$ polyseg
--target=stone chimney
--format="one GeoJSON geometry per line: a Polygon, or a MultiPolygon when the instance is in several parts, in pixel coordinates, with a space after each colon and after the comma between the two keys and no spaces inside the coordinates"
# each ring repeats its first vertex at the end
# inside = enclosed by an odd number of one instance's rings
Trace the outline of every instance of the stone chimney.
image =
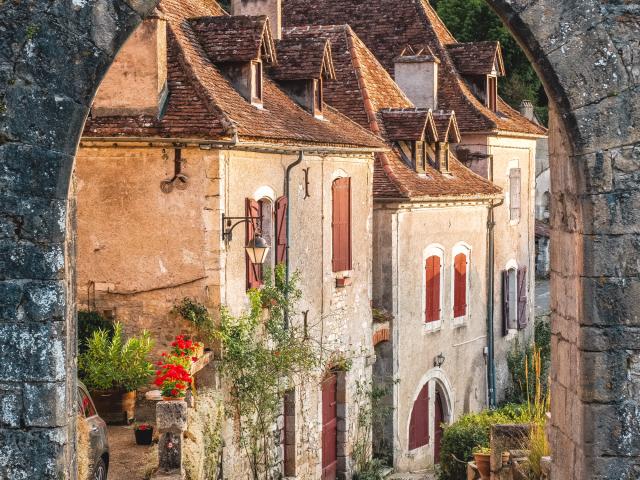
{"type": "Polygon", "coordinates": [[[408,46],[394,61],[395,80],[406,95],[416,107],[437,110],[438,100],[437,96],[438,88],[438,66],[440,62],[428,47],[416,50],[408,46]]]}
{"type": "Polygon", "coordinates": [[[519,109],[522,116],[533,122],[535,122],[534,112],[534,108],[532,102],[526,99],[521,102],[519,109]]]}
{"type": "Polygon", "coordinates": [[[103,116],[149,115],[159,117],[161,113],[168,94],[167,83],[167,42],[166,21],[157,14],[145,20],[134,32],[119,52],[99,87],[92,106],[92,116],[103,116]]]}
{"type": "Polygon", "coordinates": [[[266,15],[269,19],[273,40],[280,40],[282,37],[282,0],[232,0],[231,11],[233,15],[246,15],[253,16],[266,15]]]}

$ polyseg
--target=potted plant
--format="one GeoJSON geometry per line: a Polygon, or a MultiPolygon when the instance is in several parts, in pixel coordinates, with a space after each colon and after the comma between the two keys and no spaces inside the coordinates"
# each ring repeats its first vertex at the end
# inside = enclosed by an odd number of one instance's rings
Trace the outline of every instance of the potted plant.
{"type": "Polygon", "coordinates": [[[193,341],[189,339],[184,335],[178,335],[175,340],[171,344],[172,349],[171,352],[172,356],[177,357],[184,357],[190,359],[190,361],[194,362],[204,354],[204,347],[202,343],[193,341]]]}
{"type": "Polygon", "coordinates": [[[134,430],[135,437],[137,445],[151,445],[153,437],[153,425],[146,423],[140,423],[135,425],[134,430]]]}
{"type": "MultiPolygon", "coordinates": [[[[206,306],[186,296],[180,303],[174,306],[173,311],[178,314],[183,318],[193,324],[198,332],[200,339],[209,342],[213,341],[214,337],[215,327],[214,322],[206,306]]],[[[204,345],[199,343],[198,351],[196,356],[201,357],[204,351],[204,345]]]]}
{"type": "Polygon", "coordinates": [[[192,377],[188,370],[181,363],[165,363],[159,362],[159,367],[156,373],[155,385],[160,388],[163,400],[168,401],[182,400],[186,396],[186,392],[193,382],[192,377]]]}
{"type": "Polygon", "coordinates": [[[491,449],[487,447],[478,446],[473,450],[473,454],[476,465],[481,476],[482,480],[490,480],[490,461],[491,449]]]}
{"type": "Polygon", "coordinates": [[[147,360],[153,345],[153,341],[147,331],[143,331],[141,335],[124,339],[122,323],[116,322],[114,326],[113,334],[101,329],[94,332],[87,342],[86,351],[79,356],[79,374],[82,380],[90,391],[99,414],[106,422],[111,424],[131,421],[135,416],[136,390],[146,384],[153,372],[153,365],[147,360]]]}

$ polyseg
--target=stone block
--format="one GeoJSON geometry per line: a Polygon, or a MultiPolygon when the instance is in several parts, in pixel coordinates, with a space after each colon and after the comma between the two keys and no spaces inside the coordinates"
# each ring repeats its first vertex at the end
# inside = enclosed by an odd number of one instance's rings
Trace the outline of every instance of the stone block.
{"type": "Polygon", "coordinates": [[[5,428],[20,428],[23,411],[22,389],[16,384],[0,384],[0,427],[5,428]]]}
{"type": "Polygon", "coordinates": [[[63,322],[54,322],[48,324],[26,323],[0,323],[0,365],[4,365],[0,372],[0,381],[18,381],[51,382],[64,381],[66,374],[65,330],[63,322]]]}
{"type": "Polygon", "coordinates": [[[183,444],[182,433],[168,432],[161,434],[158,447],[159,471],[169,473],[182,470],[183,444]]]}
{"type": "Polygon", "coordinates": [[[602,277],[598,278],[586,278],[582,280],[583,296],[590,301],[584,303],[584,313],[581,318],[582,325],[612,327],[619,326],[640,327],[640,316],[637,311],[638,305],[637,300],[640,296],[640,280],[636,277],[602,277]]]}
{"type": "Polygon", "coordinates": [[[596,404],[584,405],[585,417],[590,419],[591,428],[584,430],[584,447],[586,456],[613,456],[636,457],[640,456],[640,404],[636,401],[627,400],[617,404],[605,405],[596,404]]]}
{"type": "Polygon", "coordinates": [[[161,401],[157,403],[156,410],[156,427],[159,433],[172,432],[184,432],[187,428],[187,404],[183,401],[161,401]]]}
{"type": "Polygon", "coordinates": [[[65,404],[66,406],[66,385],[62,382],[57,383],[26,383],[23,390],[24,412],[24,420],[26,426],[33,427],[40,427],[63,426],[67,422],[65,404]]]}
{"type": "Polygon", "coordinates": [[[640,274],[640,235],[636,234],[616,235],[589,235],[584,237],[584,257],[590,260],[584,263],[584,274],[588,277],[632,277],[640,274]]]}
{"type": "Polygon", "coordinates": [[[583,352],[579,354],[580,369],[578,373],[579,377],[579,386],[581,394],[581,400],[585,402],[613,402],[619,400],[624,392],[623,390],[627,383],[627,356],[621,352],[610,351],[606,352],[583,352]]]}
{"type": "Polygon", "coordinates": [[[8,429],[0,429],[0,445],[2,445],[2,455],[0,455],[0,472],[3,478],[15,480],[57,480],[61,478],[71,478],[68,466],[59,466],[58,461],[64,462],[64,449],[66,438],[65,428],[54,428],[52,429],[16,430],[8,429]]]}

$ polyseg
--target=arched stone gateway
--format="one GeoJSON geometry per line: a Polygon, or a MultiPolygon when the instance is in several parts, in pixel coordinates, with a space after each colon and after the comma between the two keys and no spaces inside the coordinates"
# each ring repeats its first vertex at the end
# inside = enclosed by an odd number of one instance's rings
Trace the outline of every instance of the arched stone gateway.
{"type": "MultiPolygon", "coordinates": [[[[525,48],[541,76],[551,100],[552,238],[552,297],[553,321],[552,421],[555,479],[601,478],[630,479],[640,476],[640,280],[640,219],[638,215],[640,166],[640,6],[637,1],[563,0],[488,0],[525,48]]],[[[78,139],[94,92],[119,47],[154,4],[156,0],[0,0],[0,366],[0,477],[15,479],[75,478],[72,411],[75,387],[75,331],[73,279],[73,221],[66,222],[74,203],[68,202],[69,180],[78,139]]]]}

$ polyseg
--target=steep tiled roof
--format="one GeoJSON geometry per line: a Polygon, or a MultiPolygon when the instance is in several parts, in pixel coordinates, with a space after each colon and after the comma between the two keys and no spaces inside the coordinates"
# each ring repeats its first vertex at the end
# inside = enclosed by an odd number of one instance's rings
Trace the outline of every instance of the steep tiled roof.
{"type": "Polygon", "coordinates": [[[315,118],[296,104],[270,80],[266,77],[263,83],[263,108],[257,108],[246,101],[234,88],[209,58],[187,18],[224,14],[219,7],[208,8],[202,0],[161,0],[159,8],[166,16],[169,33],[169,53],[168,74],[170,91],[165,113],[161,120],[143,116],[127,117],[105,117],[91,118],[86,122],[84,135],[88,137],[137,136],[151,136],[177,138],[201,138],[211,140],[229,140],[237,136],[240,142],[257,142],[324,145],[375,148],[385,148],[382,141],[331,107],[324,108],[323,120],[315,118]]]}
{"type": "MultiPolygon", "coordinates": [[[[327,103],[337,108],[362,125],[390,140],[393,135],[389,133],[383,116],[391,117],[396,112],[404,110],[407,117],[422,118],[417,129],[424,128],[428,117],[432,125],[435,119],[428,110],[416,110],[387,72],[350,27],[343,25],[324,25],[288,28],[284,30],[284,37],[309,36],[328,39],[331,43],[333,61],[336,72],[336,81],[325,83],[325,99],[327,103]]],[[[373,191],[376,198],[404,199],[448,196],[452,197],[467,198],[482,196],[496,196],[500,194],[500,189],[487,180],[475,174],[454,159],[450,161],[451,173],[446,175],[428,165],[426,175],[421,175],[410,168],[401,160],[396,152],[376,154],[374,172],[373,191]]],[[[455,114],[441,114],[455,125],[455,114]]],[[[450,124],[442,121],[443,126],[451,129],[450,124]]]]}
{"type": "Polygon", "coordinates": [[[501,49],[499,42],[485,41],[483,42],[457,43],[447,45],[448,51],[456,66],[458,72],[464,75],[484,75],[491,74],[496,66],[497,75],[504,76],[505,72],[501,49]]]}
{"type": "Polygon", "coordinates": [[[456,118],[455,112],[436,111],[438,112],[433,112],[433,116],[440,141],[446,141],[452,143],[459,143],[461,140],[460,134],[456,118]]]}
{"type": "Polygon", "coordinates": [[[277,63],[275,47],[271,35],[268,18],[264,16],[207,16],[191,19],[189,22],[199,41],[210,60],[215,63],[228,62],[246,62],[264,57],[273,63],[277,63]]]}
{"type": "Polygon", "coordinates": [[[269,70],[270,77],[279,80],[293,80],[318,79],[322,77],[334,79],[335,73],[332,58],[330,41],[323,38],[297,36],[292,38],[286,37],[277,42],[278,60],[278,65],[269,70]]]}
{"type": "Polygon", "coordinates": [[[385,128],[386,138],[391,141],[402,140],[408,141],[413,140],[417,141],[422,140],[426,137],[432,142],[438,140],[438,132],[435,125],[433,116],[431,110],[421,109],[385,109],[380,112],[385,128]]]}
{"type": "Polygon", "coordinates": [[[285,26],[315,24],[324,25],[341,24],[347,22],[375,55],[388,72],[394,72],[394,59],[400,55],[408,45],[415,49],[426,44],[440,61],[439,76],[438,107],[448,111],[455,110],[461,132],[493,131],[497,130],[535,135],[546,135],[546,130],[534,124],[512,109],[502,100],[498,100],[498,112],[493,112],[475,97],[457,71],[455,65],[448,52],[447,45],[458,43],[426,0],[288,0],[283,3],[285,26]]]}

